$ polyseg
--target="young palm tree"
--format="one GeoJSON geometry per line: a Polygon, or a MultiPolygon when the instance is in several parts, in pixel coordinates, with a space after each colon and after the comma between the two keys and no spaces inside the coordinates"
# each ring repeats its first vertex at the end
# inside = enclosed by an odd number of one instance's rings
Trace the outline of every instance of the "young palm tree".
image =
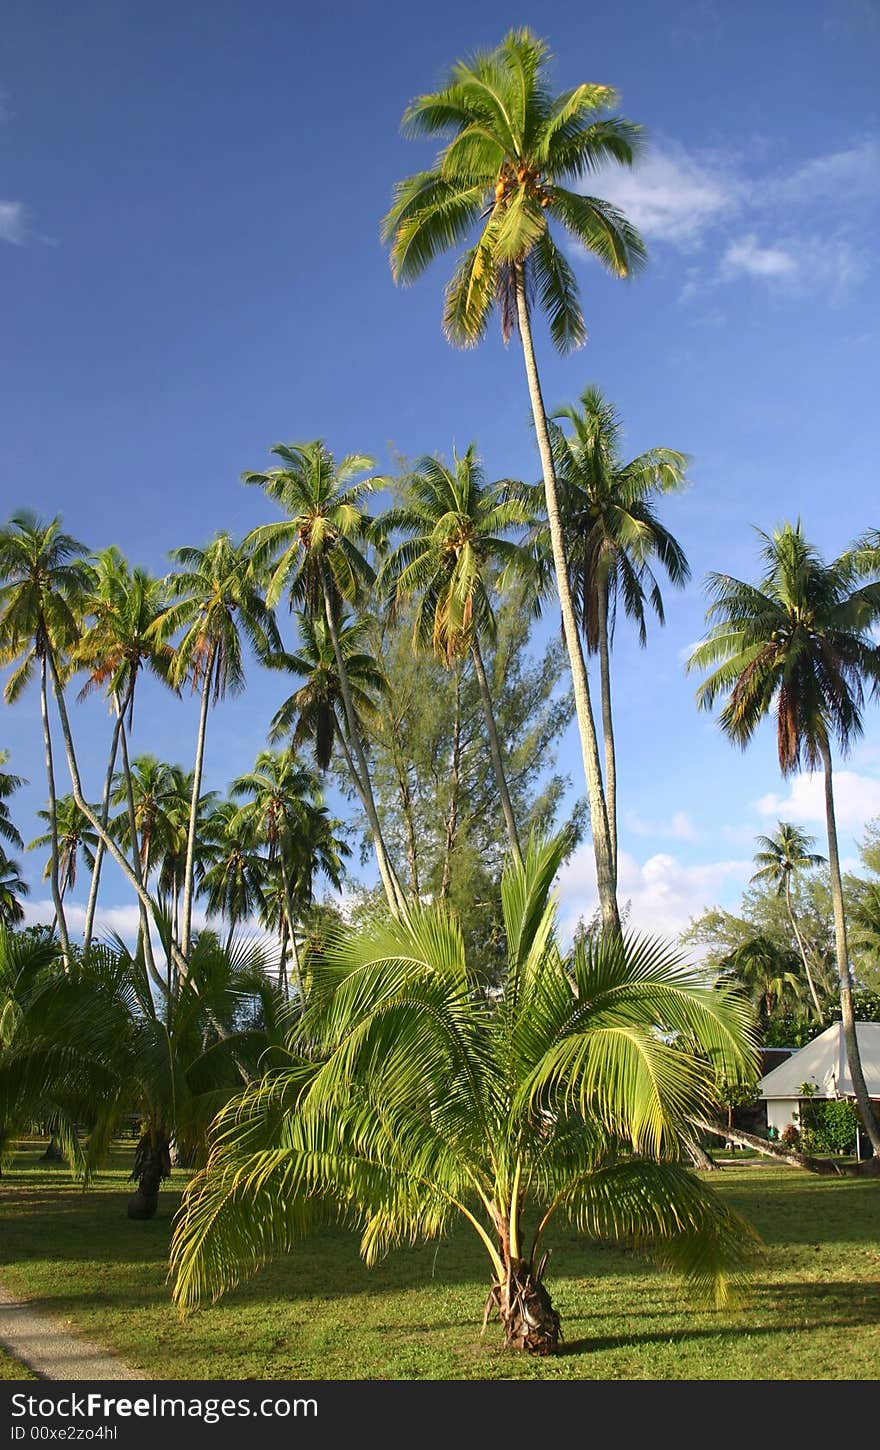
{"type": "Polygon", "coordinates": [[[10,816],[7,802],[14,793],[27,783],[24,778],[2,769],[8,762],[10,753],[6,750],[0,750],[0,839],[18,849],[23,849],[24,844],[20,833],[10,816]]]}
{"type": "Polygon", "coordinates": [[[519,856],[520,845],[479,637],[494,637],[495,625],[488,575],[491,568],[523,569],[525,552],[504,535],[512,528],[526,526],[533,517],[522,500],[504,496],[505,484],[488,485],[473,443],[461,457],[455,454],[452,468],[433,456],[421,458],[406,478],[406,499],[402,506],[390,509],[381,522],[386,533],[402,532],[405,536],[385,561],[380,578],[392,594],[395,607],[418,593],[420,597],[414,624],[414,643],[432,650],[449,665],[470,654],[478,682],[492,760],[511,850],[519,856]]]}
{"type": "MultiPolygon", "coordinates": [[[[87,606],[91,620],[73,654],[74,667],[87,669],[87,678],[78,698],[82,699],[96,689],[105,689],[115,716],[101,808],[101,825],[107,831],[116,762],[121,746],[123,761],[122,779],[130,783],[127,731],[133,720],[135,693],[139,673],[146,669],[167,685],[174,656],[173,649],[155,638],[156,621],[167,603],[165,585],[139,568],[131,569],[119,550],[112,547],[97,555],[95,567],[95,590],[87,606]]],[[[83,948],[88,951],[92,936],[104,851],[104,841],[98,840],[83,933],[83,948]]],[[[140,901],[141,931],[151,977],[156,975],[152,955],[149,919],[144,903],[140,901]]],[[[136,839],[133,825],[134,803],[130,789],[126,791],[125,801],[129,814],[130,839],[136,839]]],[[[131,859],[135,874],[143,884],[139,853],[135,850],[131,859]]]]}
{"type": "Polygon", "coordinates": [[[785,1006],[797,1008],[803,986],[796,968],[797,960],[793,953],[783,949],[763,934],[743,942],[721,961],[722,976],[740,984],[747,993],[755,1008],[758,1018],[765,1029],[776,1011],[785,1006]]]}
{"type": "Polygon", "coordinates": [[[235,801],[225,800],[214,806],[206,820],[204,837],[200,841],[204,869],[199,884],[199,894],[205,897],[208,916],[223,918],[228,923],[227,952],[231,948],[236,929],[240,923],[258,914],[263,905],[269,863],[258,851],[256,833],[251,826],[241,821],[239,806],[235,801]]]}
{"type": "MultiPolygon", "coordinates": [[[[79,860],[81,856],[89,873],[94,871],[98,838],[70,793],[57,800],[55,818],[58,859],[59,889],[62,902],[67,892],[75,889],[79,860]]],[[[35,814],[50,825],[50,830],[27,844],[27,850],[49,847],[50,853],[43,874],[44,880],[49,878],[52,870],[52,853],[54,849],[50,811],[41,809],[35,814]]]]}
{"type": "Polygon", "coordinates": [[[227,533],[220,533],[206,549],[187,547],[174,550],[171,557],[180,568],[166,580],[170,596],[176,601],[163,612],[156,624],[156,636],[164,640],[182,630],[170,678],[178,687],[189,677],[193,691],[200,691],[201,701],[188,829],[181,923],[180,951],[184,961],[190,952],[197,814],[202,779],[208,708],[230,692],[239,693],[245,681],[242,646],[243,636],[261,661],[282,645],[273,613],[261,591],[260,567],[248,540],[237,546],[227,533]]]}
{"type": "Polygon", "coordinates": [[[313,1000],[290,1046],[302,1055],[231,1102],[215,1123],[209,1160],[186,1193],[171,1249],[176,1299],[185,1307],[218,1293],[292,1243],[317,1220],[339,1214],[362,1229],[361,1252],[369,1263],[396,1244],[440,1237],[458,1214],[474,1228],[488,1256],[493,1280],[487,1311],[498,1308],[509,1346],[546,1355],[558,1347],[559,1321],[544,1284],[546,1234],[557,1213],[587,1235],[651,1244],[721,1299],[756,1238],[678,1161],[701,1104],[710,1100],[715,1076],[698,1056],[682,1052],[663,1039],[671,1033],[715,1056],[738,1079],[753,1063],[749,1005],[730,989],[716,990],[660,945],[610,934],[564,958],[556,944],[551,886],[567,843],[530,844],[522,864],[510,859],[502,884],[509,971],[500,997],[480,991],[467,962],[458,921],[439,905],[413,907],[407,919],[389,919],[363,934],[345,931],[314,969],[313,1000]]]}
{"type": "Polygon", "coordinates": [[[709,574],[708,636],[692,653],[688,667],[712,670],[697,692],[698,706],[710,709],[719,697],[726,697],[718,722],[733,742],[745,748],[761,721],[775,708],[779,766],[784,777],[793,773],[804,763],[811,772],[821,766],[824,774],[826,820],[842,1023],[854,1093],[875,1156],[880,1156],[880,1130],[868,1096],[856,1037],[846,923],[835,815],[832,769],[832,741],[845,753],[861,733],[865,682],[876,691],[880,682],[880,649],[870,634],[870,625],[880,603],[880,588],[875,583],[857,587],[851,560],[845,555],[827,565],[804,537],[800,524],[783,526],[771,535],[759,532],[765,572],[756,586],[722,574],[709,574]]]}
{"type": "Polygon", "coordinates": [[[751,879],[765,882],[774,887],[779,895],[784,894],[788,916],[798,945],[817,1019],[822,1020],[822,1011],[805,946],[792,903],[792,881],[797,872],[826,864],[826,860],[822,855],[809,851],[815,840],[792,823],[780,821],[774,836],[759,835],[756,839],[760,849],[754,857],[758,869],[751,879]]]}
{"type": "Polygon", "coordinates": [[[293,952],[299,996],[303,1001],[303,984],[297,955],[296,934],[298,910],[298,879],[303,868],[304,839],[314,824],[310,825],[310,818],[321,806],[320,786],[316,776],[301,765],[293,749],[288,748],[280,752],[264,750],[258,756],[253,770],[232,782],[231,795],[245,800],[232,819],[233,830],[245,830],[265,846],[269,867],[276,867],[280,875],[287,937],[293,952]]]}
{"type": "Polygon", "coordinates": [[[646,646],[646,616],[649,603],[661,625],[665,622],[662,595],[651,564],[660,564],[673,586],[683,588],[691,574],[683,548],[658,519],[655,498],[684,487],[687,456],[658,446],[626,462],[621,456],[622,426],[618,413],[594,385],[582,393],[578,406],[561,408],[554,416],[550,432],[572,597],[588,653],[599,656],[605,771],[605,791],[611,847],[616,871],[618,850],[617,775],[612,712],[610,653],[618,604],[637,625],[640,644],[646,646]],[[572,432],[566,433],[558,420],[566,420],[572,432]]]}
{"type": "Polygon", "coordinates": [[[84,562],[85,546],[61,531],[59,517],[47,523],[28,511],[21,511],[0,532],[0,664],[16,664],[4,687],[4,700],[13,704],[39,668],[41,715],[47,778],[52,859],[50,882],[60,941],[65,959],[69,958],[69,940],[59,886],[55,775],[48,705],[48,686],[54,650],[62,654],[73,646],[78,636],[82,604],[90,583],[90,570],[84,562]]]}
{"type": "Polygon", "coordinates": [[[24,919],[24,910],[20,899],[30,894],[30,887],[22,877],[20,864],[7,856],[4,850],[0,846],[0,927],[12,927],[20,925],[24,919]]]}
{"type": "Polygon", "coordinates": [[[552,341],[563,352],[583,344],[586,334],[574,272],[551,232],[551,222],[620,278],[630,275],[644,260],[643,242],[628,221],[608,203],[571,187],[608,162],[630,166],[636,154],[640,130],[628,121],[604,114],[617,100],[608,86],[585,83],[555,97],[549,84],[549,48],[526,29],[511,31],[495,50],[455,64],[444,89],[415,98],[403,116],[406,134],[448,137],[433,167],[399,182],[383,225],[395,281],[413,283],[434,258],[478,231],[477,241],[464,252],[446,291],[444,330],[452,344],[471,347],[483,338],[496,303],[505,340],[519,328],[542,471],[557,588],[570,663],[590,807],[602,917],[607,926],[620,931],[613,857],[589,685],[569,581],[562,520],[547,419],[532,339],[532,315],[535,299],[548,318],[552,341]]]}
{"type": "Polygon", "coordinates": [[[274,606],[287,590],[292,610],[300,606],[314,624],[323,618],[333,647],[346,722],[348,743],[354,754],[365,812],[374,842],[378,867],[391,910],[405,910],[406,902],[389,857],[376,808],[365,749],[340,637],[343,607],[363,604],[376,576],[360,546],[372,537],[373,523],[362,502],[382,481],[375,476],[360,477],[375,467],[372,458],[352,454],[337,463],[322,439],[310,442],[275,446],[270,450],[285,466],[265,473],[245,472],[243,482],[260,486],[288,515],[283,521],[259,526],[247,538],[260,564],[273,570],[266,597],[274,606]]]}

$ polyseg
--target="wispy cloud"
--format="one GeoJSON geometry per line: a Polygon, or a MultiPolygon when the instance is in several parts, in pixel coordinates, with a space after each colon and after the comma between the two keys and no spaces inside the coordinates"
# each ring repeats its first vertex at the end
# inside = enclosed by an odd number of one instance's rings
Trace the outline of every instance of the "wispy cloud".
{"type": "Polygon", "coordinates": [[[15,245],[23,245],[27,237],[27,215],[25,205],[20,201],[12,201],[0,200],[0,240],[15,245]]]}
{"type": "Polygon", "coordinates": [[[710,288],[749,281],[786,293],[821,290],[832,302],[864,278],[871,263],[860,218],[880,194],[880,139],[873,135],[826,154],[812,157],[785,171],[778,168],[757,173],[732,151],[688,151],[675,141],[661,140],[632,171],[617,170],[603,174],[600,191],[635,223],[649,244],[675,249],[689,257],[688,271],[680,296],[685,301],[710,288]],[[816,226],[815,215],[819,204],[828,212],[821,229],[816,226]]]}

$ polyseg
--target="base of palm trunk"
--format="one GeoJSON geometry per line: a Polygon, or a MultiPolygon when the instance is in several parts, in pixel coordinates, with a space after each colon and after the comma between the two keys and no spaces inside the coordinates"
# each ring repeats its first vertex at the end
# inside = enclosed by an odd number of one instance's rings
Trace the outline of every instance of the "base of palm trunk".
{"type": "Polygon", "coordinates": [[[504,1328],[506,1347],[517,1351],[546,1356],[557,1352],[561,1335],[559,1316],[542,1281],[540,1273],[534,1275],[525,1261],[519,1260],[511,1263],[508,1282],[494,1285],[490,1299],[497,1307],[504,1328]]]}
{"type": "Polygon", "coordinates": [[[157,1212],[160,1183],[170,1175],[171,1167],[169,1141],[164,1134],[147,1132],[142,1136],[136,1147],[134,1167],[130,1176],[138,1185],[127,1205],[127,1215],[131,1220],[150,1220],[157,1212]]]}

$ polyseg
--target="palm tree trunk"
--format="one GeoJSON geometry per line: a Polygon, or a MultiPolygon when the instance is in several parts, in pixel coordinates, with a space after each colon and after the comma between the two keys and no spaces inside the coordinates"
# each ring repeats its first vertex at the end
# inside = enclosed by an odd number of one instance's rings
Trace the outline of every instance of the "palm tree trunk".
{"type": "MultiPolygon", "coordinates": [[[[83,953],[88,951],[91,943],[104,851],[103,841],[99,839],[96,849],[83,932],[83,953]]],[[[112,784],[119,744],[119,738],[122,720],[118,699],[114,696],[116,707],[116,717],[113,730],[110,753],[102,798],[101,819],[103,830],[108,830],[112,784]]]]}
{"type": "Polygon", "coordinates": [[[412,793],[410,787],[406,761],[402,759],[396,744],[396,735],[392,732],[391,747],[392,759],[397,781],[406,836],[406,849],[413,897],[417,902],[420,898],[420,882],[416,833],[412,805],[412,793]]]}
{"type": "MultiPolygon", "coordinates": [[[[125,708],[119,714],[120,730],[120,742],[132,854],[132,864],[135,877],[145,893],[148,876],[149,854],[149,841],[142,861],[138,834],[135,804],[125,721],[125,708]]],[[[155,961],[151,933],[151,913],[145,905],[143,899],[139,897],[140,929],[143,944],[144,958],[150,978],[165,996],[170,990],[170,985],[161,975],[155,961]]]]}
{"type": "Polygon", "coordinates": [[[818,1020],[822,1020],[822,1011],[809,965],[804,943],[799,930],[791,900],[791,881],[790,872],[786,871],[785,878],[785,892],[786,902],[789,918],[797,941],[818,1020]]]}
{"type": "Polygon", "coordinates": [[[68,965],[70,958],[70,945],[59,882],[58,868],[59,864],[57,814],[57,807],[51,734],[48,710],[47,671],[46,650],[41,653],[41,687],[40,692],[42,724],[47,775],[48,803],[51,841],[50,886],[64,964],[68,965]]]}
{"type": "Polygon", "coordinates": [[[280,937],[278,980],[279,990],[283,992],[285,999],[289,999],[289,989],[286,968],[286,961],[289,932],[286,910],[282,922],[280,937]]]}
{"type": "Polygon", "coordinates": [[[476,673],[489,741],[490,751],[505,820],[510,847],[517,863],[521,864],[522,859],[520,844],[511,800],[505,774],[488,681],[480,649],[477,631],[474,631],[471,653],[476,673]]]}
{"type": "Polygon", "coordinates": [[[461,671],[459,666],[456,672],[455,711],[454,709],[452,764],[450,784],[450,796],[446,822],[443,870],[440,895],[445,901],[448,897],[451,881],[451,861],[458,828],[458,802],[460,786],[461,740],[461,671]]]}
{"type": "Polygon", "coordinates": [[[302,1009],[305,1003],[304,994],[304,985],[302,977],[300,961],[295,938],[295,921],[292,900],[292,894],[287,869],[282,850],[280,854],[280,859],[284,905],[287,927],[291,948],[300,1007],[302,1009]]]}
{"type": "Polygon", "coordinates": [[[205,669],[202,692],[187,840],[183,893],[180,950],[185,961],[189,958],[191,944],[191,929],[194,888],[194,862],[196,830],[203,766],[208,709],[215,662],[215,648],[211,646],[205,669]]]}
{"type": "Polygon", "coordinates": [[[600,907],[604,928],[619,934],[621,929],[616,894],[616,877],[589,685],[568,575],[555,472],[545,410],[533,346],[523,267],[520,262],[516,266],[516,291],[518,320],[533,416],[541,461],[550,534],[565,639],[571,667],[573,688],[588,796],[600,907]]]}
{"type": "Polygon", "coordinates": [[[833,793],[831,753],[827,740],[822,740],[820,744],[825,780],[825,798],[829,865],[834,915],[836,952],[840,991],[842,1024],[848,1064],[854,1092],[860,1115],[871,1144],[874,1156],[880,1157],[880,1130],[869,1097],[860,1058],[854,1017],[842,881],[840,867],[833,793]]]}
{"type": "MultiPolygon", "coordinates": [[[[137,895],[140,902],[148,911],[152,911],[152,904],[144,887],[138,880],[133,868],[108,831],[104,830],[98,817],[83,795],[81,781],[63,688],[52,653],[47,650],[49,667],[52,675],[54,693],[58,709],[74,800],[80,810],[95,831],[137,895]]],[[[186,964],[176,943],[172,942],[172,953],[178,968],[185,968],[186,964]]]]}
{"type": "Polygon", "coordinates": [[[361,797],[373,837],[380,873],[392,913],[397,916],[406,911],[406,900],[392,867],[382,833],[372,791],[368,767],[354,707],[326,579],[322,576],[325,616],[333,645],[348,728],[349,739],[356,756],[361,785],[361,797]]]}
{"type": "Polygon", "coordinates": [[[608,619],[609,583],[607,577],[600,586],[598,600],[599,655],[601,702],[605,767],[605,798],[611,851],[616,883],[618,868],[617,790],[616,779],[616,757],[611,696],[610,657],[608,619]]]}

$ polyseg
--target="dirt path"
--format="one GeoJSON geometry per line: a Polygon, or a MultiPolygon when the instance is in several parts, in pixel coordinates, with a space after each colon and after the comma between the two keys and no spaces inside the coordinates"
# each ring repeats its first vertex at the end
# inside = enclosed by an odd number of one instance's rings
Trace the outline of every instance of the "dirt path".
{"type": "Polygon", "coordinates": [[[0,1342],[12,1355],[42,1378],[53,1380],[139,1380],[150,1378],[142,1372],[133,1370],[113,1354],[70,1330],[57,1320],[11,1292],[0,1286],[0,1342]]]}

